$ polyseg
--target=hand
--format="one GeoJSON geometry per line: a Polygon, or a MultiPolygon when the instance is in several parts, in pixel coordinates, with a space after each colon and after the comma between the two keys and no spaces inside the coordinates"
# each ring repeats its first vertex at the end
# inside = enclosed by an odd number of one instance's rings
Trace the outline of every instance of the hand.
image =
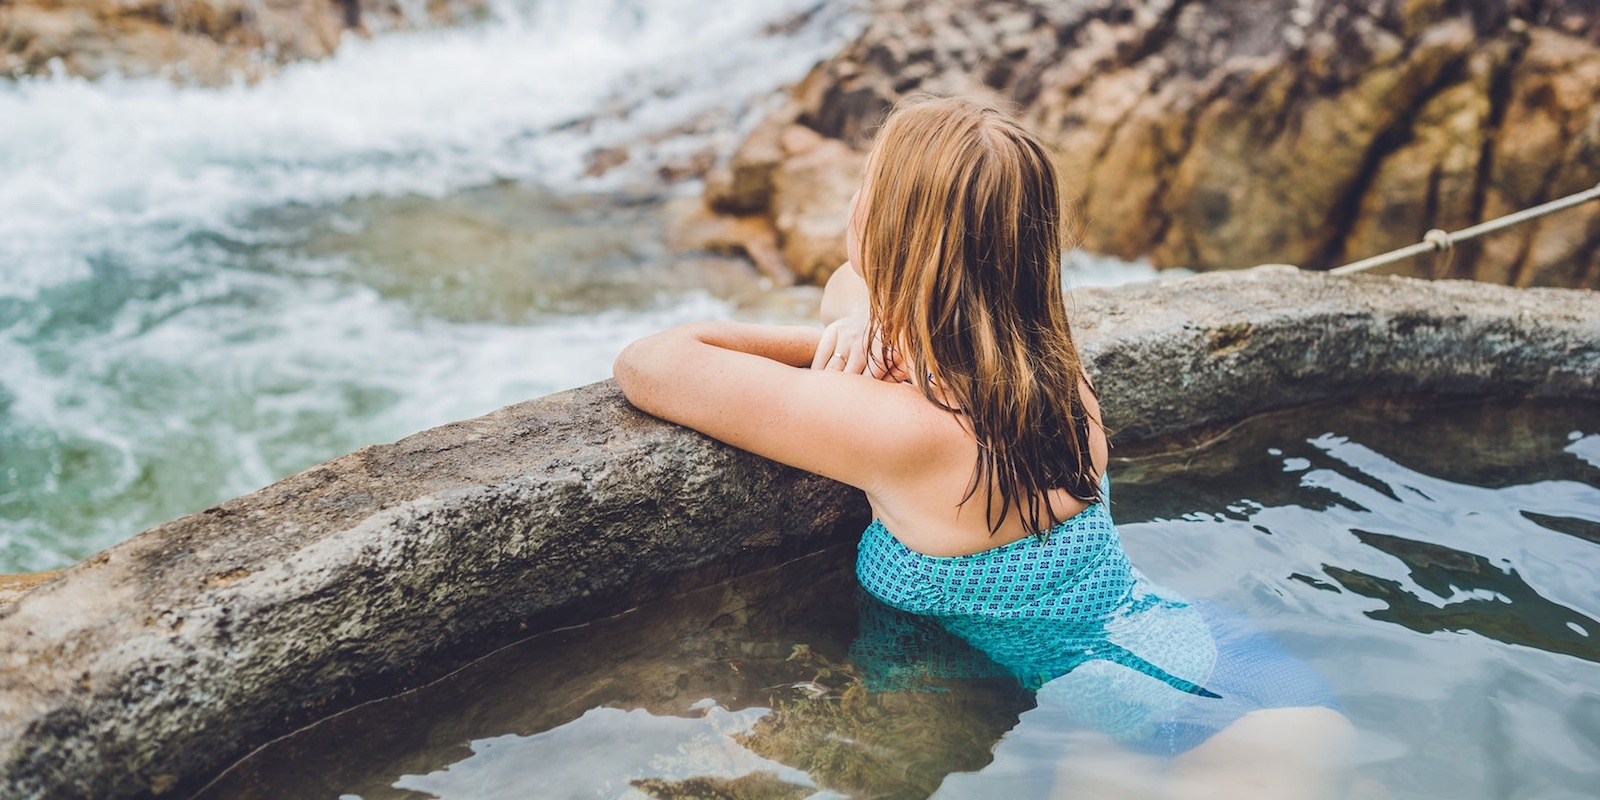
{"type": "Polygon", "coordinates": [[[908,376],[897,362],[891,349],[885,347],[875,335],[869,343],[867,335],[868,321],[864,315],[852,315],[835,320],[825,328],[813,358],[812,369],[822,369],[850,374],[868,374],[875,379],[902,383],[908,376]]]}

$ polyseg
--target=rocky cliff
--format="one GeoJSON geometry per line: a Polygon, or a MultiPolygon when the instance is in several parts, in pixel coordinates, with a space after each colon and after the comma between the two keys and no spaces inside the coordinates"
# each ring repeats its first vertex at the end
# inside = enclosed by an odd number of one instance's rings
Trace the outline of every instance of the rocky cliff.
{"type": "MultiPolygon", "coordinates": [[[[815,280],[842,260],[841,227],[872,128],[894,101],[914,91],[997,96],[1053,142],[1082,216],[1085,248],[1126,258],[1147,256],[1159,267],[1221,268],[1277,261],[1321,269],[1418,241],[1429,228],[1452,230],[1600,183],[1600,3],[1589,0],[1558,2],[1411,0],[1088,0],[1061,3],[1036,0],[880,0],[862,34],[839,55],[819,65],[708,182],[707,202],[715,212],[764,219],[772,225],[784,257],[800,276],[815,280]]],[[[1475,278],[1514,285],[1600,286],[1600,204],[1594,204],[1404,267],[1416,274],[1475,278]]]]}
{"type": "Polygon", "coordinates": [[[0,3],[0,77],[14,78],[57,71],[92,78],[115,72],[131,76],[162,75],[184,82],[219,85],[236,77],[256,78],[287,62],[331,56],[345,30],[366,33],[388,29],[460,22],[481,16],[488,5],[480,0],[164,0],[6,0],[0,3]]]}

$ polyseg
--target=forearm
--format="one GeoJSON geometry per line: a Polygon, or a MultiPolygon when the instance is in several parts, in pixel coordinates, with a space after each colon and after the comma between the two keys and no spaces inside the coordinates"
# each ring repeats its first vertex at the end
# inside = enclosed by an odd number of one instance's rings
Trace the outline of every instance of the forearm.
{"type": "Polygon", "coordinates": [[[820,315],[824,324],[830,323],[842,318],[852,316],[866,316],[869,311],[869,299],[866,285],[852,265],[848,262],[835,270],[825,287],[821,304],[820,315]]]}
{"type": "Polygon", "coordinates": [[[766,358],[789,366],[809,368],[822,331],[808,326],[786,326],[731,322],[706,322],[682,326],[667,333],[681,330],[681,334],[702,344],[766,358]]]}
{"type": "Polygon", "coordinates": [[[776,326],[729,322],[705,322],[682,325],[636,341],[623,350],[614,363],[613,376],[630,401],[643,411],[681,423],[709,397],[725,392],[707,390],[707,386],[737,384],[764,364],[768,368],[809,367],[822,331],[804,326],[776,326]]]}

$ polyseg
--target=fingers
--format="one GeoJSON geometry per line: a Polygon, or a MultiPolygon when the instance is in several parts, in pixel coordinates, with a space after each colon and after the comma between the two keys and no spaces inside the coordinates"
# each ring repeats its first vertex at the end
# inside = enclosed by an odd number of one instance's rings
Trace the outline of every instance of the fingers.
{"type": "MultiPolygon", "coordinates": [[[[853,320],[847,318],[830,323],[824,330],[813,357],[812,369],[848,372],[855,359],[855,351],[860,348],[861,326],[853,320]]],[[[854,371],[859,373],[862,369],[859,365],[854,371]]]]}
{"type": "Polygon", "coordinates": [[[852,330],[848,339],[841,334],[839,351],[847,353],[849,358],[844,371],[853,374],[870,374],[877,378],[884,368],[884,357],[878,336],[874,334],[868,339],[867,334],[869,327],[865,319],[861,319],[858,325],[852,330]]]}
{"type": "Polygon", "coordinates": [[[811,366],[813,370],[825,369],[831,366],[830,361],[837,361],[833,357],[838,342],[839,332],[837,324],[830,324],[824,330],[820,338],[811,366]]]}
{"type": "MultiPolygon", "coordinates": [[[[858,339],[853,346],[848,349],[847,358],[843,367],[843,371],[850,374],[862,374],[867,370],[869,361],[864,343],[858,339]]],[[[836,363],[842,359],[835,359],[836,363]]]]}
{"type": "Polygon", "coordinates": [[[870,374],[875,378],[882,378],[890,368],[875,338],[869,348],[866,333],[868,325],[865,319],[845,318],[831,323],[824,329],[813,357],[811,368],[817,370],[839,371],[849,374],[870,374]]]}
{"type": "Polygon", "coordinates": [[[890,367],[887,361],[887,357],[880,352],[878,355],[869,357],[868,371],[871,377],[880,380],[886,380],[890,367]]]}

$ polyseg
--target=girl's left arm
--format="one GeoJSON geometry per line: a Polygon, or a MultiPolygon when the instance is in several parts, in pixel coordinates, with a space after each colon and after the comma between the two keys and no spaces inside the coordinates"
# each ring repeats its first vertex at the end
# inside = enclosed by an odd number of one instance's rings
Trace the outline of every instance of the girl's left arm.
{"type": "Polygon", "coordinates": [[[808,369],[823,331],[810,327],[761,325],[731,322],[706,322],[680,326],[634,342],[617,357],[613,372],[626,397],[641,410],[759,455],[866,489],[895,468],[902,438],[883,435],[905,425],[903,387],[840,372],[808,369]]]}

